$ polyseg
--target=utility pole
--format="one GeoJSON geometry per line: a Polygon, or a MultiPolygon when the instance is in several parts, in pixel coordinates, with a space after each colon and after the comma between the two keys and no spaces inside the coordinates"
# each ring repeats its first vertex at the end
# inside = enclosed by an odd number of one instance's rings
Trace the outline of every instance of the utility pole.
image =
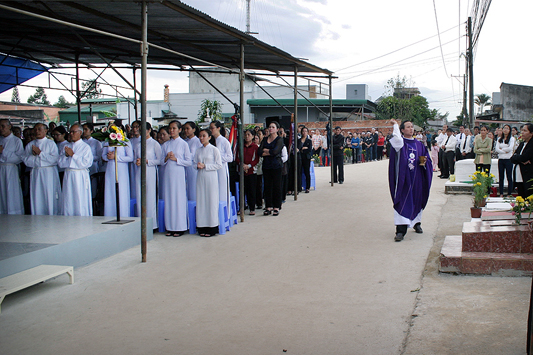
{"type": "Polygon", "coordinates": [[[246,0],[246,33],[249,34],[250,34],[250,1],[252,0],[246,0]]]}
{"type": "Polygon", "coordinates": [[[473,127],[474,125],[474,91],[473,68],[473,56],[472,33],[472,20],[470,16],[468,19],[468,49],[467,53],[468,67],[469,96],[469,112],[470,126],[473,127]]]}
{"type": "Polygon", "coordinates": [[[245,33],[249,35],[252,34],[258,34],[258,32],[251,32],[250,29],[250,6],[251,0],[246,0],[246,31],[245,33]]]}

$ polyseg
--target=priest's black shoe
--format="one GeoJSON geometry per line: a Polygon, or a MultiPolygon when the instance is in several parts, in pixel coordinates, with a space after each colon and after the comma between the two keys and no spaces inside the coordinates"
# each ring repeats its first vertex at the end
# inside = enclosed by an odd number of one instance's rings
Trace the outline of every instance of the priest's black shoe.
{"type": "Polygon", "coordinates": [[[421,225],[422,224],[418,223],[414,225],[414,228],[415,232],[420,234],[424,232],[423,231],[421,227],[421,225]]]}
{"type": "Polygon", "coordinates": [[[396,233],[396,235],[394,239],[395,242],[399,242],[403,240],[404,238],[404,234],[402,233],[396,233]]]}

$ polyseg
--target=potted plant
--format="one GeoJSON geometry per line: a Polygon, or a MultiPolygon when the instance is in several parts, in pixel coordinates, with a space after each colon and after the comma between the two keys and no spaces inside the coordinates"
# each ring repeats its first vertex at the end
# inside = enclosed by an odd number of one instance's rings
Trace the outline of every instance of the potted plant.
{"type": "Polygon", "coordinates": [[[487,189],[484,178],[480,172],[476,171],[473,175],[471,175],[473,186],[473,207],[471,207],[471,218],[481,218],[481,208],[484,200],[487,196],[487,189]]]}

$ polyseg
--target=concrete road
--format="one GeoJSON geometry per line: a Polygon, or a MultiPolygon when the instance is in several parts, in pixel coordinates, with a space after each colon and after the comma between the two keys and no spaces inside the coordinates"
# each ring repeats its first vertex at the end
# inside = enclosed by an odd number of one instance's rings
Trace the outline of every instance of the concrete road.
{"type": "Polygon", "coordinates": [[[258,215],[248,218],[225,235],[207,239],[189,235],[170,239],[159,234],[148,245],[148,263],[140,263],[140,248],[135,248],[76,271],[75,285],[65,285],[65,280],[58,278],[6,297],[0,315],[0,345],[2,354],[279,354],[482,354],[521,353],[525,339],[525,321],[530,282],[529,278],[487,278],[439,276],[435,268],[442,237],[449,229],[456,233],[468,212],[467,197],[444,195],[444,181],[436,178],[423,219],[424,234],[416,234],[411,229],[403,242],[395,243],[392,209],[387,180],[387,161],[345,166],[345,184],[329,187],[329,168],[316,168],[317,191],[298,195],[298,201],[286,201],[279,217],[258,215]],[[491,298],[490,293],[501,289],[513,293],[514,299],[491,298]],[[448,223],[447,205],[456,198],[455,213],[448,223]],[[493,330],[481,334],[476,330],[487,327],[493,330]],[[500,351],[511,344],[514,352],[500,351]],[[491,311],[488,319],[482,317],[485,309],[491,311]],[[513,320],[508,325],[500,315],[513,320]],[[473,314],[480,316],[471,322],[473,314]]]}

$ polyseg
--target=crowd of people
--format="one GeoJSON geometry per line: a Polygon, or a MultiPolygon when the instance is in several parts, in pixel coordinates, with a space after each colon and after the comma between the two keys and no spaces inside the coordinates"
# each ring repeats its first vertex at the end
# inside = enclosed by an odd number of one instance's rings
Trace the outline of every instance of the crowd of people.
{"type": "Polygon", "coordinates": [[[473,132],[468,128],[462,126],[456,131],[446,125],[431,137],[431,157],[434,171],[440,171],[439,178],[448,179],[455,173],[455,162],[465,159],[474,159],[476,170],[490,173],[492,159],[498,159],[498,189],[501,197],[510,196],[515,190],[518,195],[525,197],[533,194],[532,186],[533,170],[531,163],[533,159],[533,147],[527,145],[533,131],[533,124],[527,123],[521,127],[520,134],[516,127],[505,124],[501,127],[491,129],[484,125],[474,127],[473,132]],[[507,190],[503,187],[507,178],[507,190]]]}
{"type": "MultiPolygon", "coordinates": [[[[1,119],[0,124],[0,214],[17,214],[87,216],[95,215],[116,216],[118,199],[121,217],[130,217],[130,201],[140,196],[141,137],[139,120],[123,128],[117,121],[102,130],[117,126],[127,134],[128,140],[124,146],[112,146],[93,137],[94,127],[91,123],[67,127],[40,123],[21,132],[20,128],[12,126],[9,120],[1,119]],[[117,177],[119,184],[117,199],[115,182],[117,177]]],[[[146,162],[147,216],[153,218],[153,227],[158,228],[159,199],[164,201],[164,219],[167,236],[181,237],[188,229],[188,207],[191,201],[196,201],[196,226],[200,236],[209,237],[218,233],[219,219],[219,206],[225,206],[225,214],[231,213],[231,196],[236,194],[241,157],[234,154],[223,123],[214,120],[207,129],[200,130],[192,120],[183,125],[178,121],[173,121],[167,126],[161,127],[156,133],[148,122],[146,128],[146,162]]],[[[295,145],[285,130],[275,121],[265,129],[257,127],[245,131],[243,160],[244,186],[240,189],[246,198],[246,206],[242,206],[251,216],[260,208],[263,215],[278,216],[288,195],[310,192],[310,167],[313,156],[317,151],[306,127],[300,127],[295,145]],[[295,178],[299,188],[294,191],[295,178]],[[305,183],[302,187],[302,173],[305,177],[305,183]],[[295,177],[294,163],[298,170],[295,177]]],[[[140,216],[140,203],[136,203],[135,215],[140,216]]],[[[327,142],[324,136],[324,143],[318,142],[321,150],[327,142]]]]}

